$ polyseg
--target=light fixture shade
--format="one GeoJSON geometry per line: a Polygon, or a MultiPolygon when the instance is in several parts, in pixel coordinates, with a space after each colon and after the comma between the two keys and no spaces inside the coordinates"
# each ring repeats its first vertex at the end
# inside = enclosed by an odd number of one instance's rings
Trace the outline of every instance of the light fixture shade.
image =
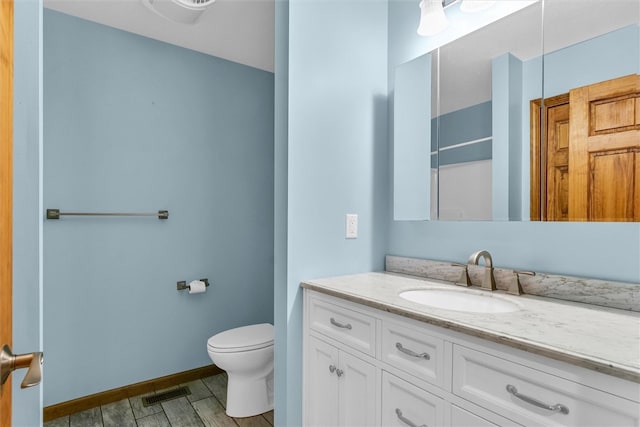
{"type": "Polygon", "coordinates": [[[417,32],[420,36],[430,36],[439,33],[448,27],[448,22],[444,12],[443,6],[441,0],[421,0],[419,6],[421,10],[420,23],[417,32]]]}
{"type": "Polygon", "coordinates": [[[206,8],[216,1],[214,0],[141,0],[144,5],[155,13],[171,21],[186,24],[194,24],[206,8]]]}
{"type": "Polygon", "coordinates": [[[460,11],[467,13],[472,13],[481,11],[487,9],[495,4],[497,2],[494,0],[463,0],[460,6],[460,11]]]}

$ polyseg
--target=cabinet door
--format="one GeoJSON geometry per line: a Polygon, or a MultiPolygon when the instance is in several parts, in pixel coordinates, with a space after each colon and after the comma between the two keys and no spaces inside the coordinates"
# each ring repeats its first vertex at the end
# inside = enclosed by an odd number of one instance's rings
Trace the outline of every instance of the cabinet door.
{"type": "Polygon", "coordinates": [[[386,426],[409,427],[433,427],[442,426],[444,422],[444,403],[442,399],[386,372],[383,372],[382,381],[383,394],[382,395],[382,425],[386,426]]]}
{"type": "Polygon", "coordinates": [[[339,425],[344,426],[374,426],[376,422],[376,390],[379,386],[376,380],[376,368],[372,365],[356,357],[344,352],[340,352],[339,369],[340,369],[339,384],[339,425]]]}
{"type": "Polygon", "coordinates": [[[339,382],[336,372],[338,363],[338,350],[334,347],[310,335],[307,350],[307,363],[305,375],[305,408],[306,426],[338,426],[338,416],[339,396],[338,392],[339,382]]]}

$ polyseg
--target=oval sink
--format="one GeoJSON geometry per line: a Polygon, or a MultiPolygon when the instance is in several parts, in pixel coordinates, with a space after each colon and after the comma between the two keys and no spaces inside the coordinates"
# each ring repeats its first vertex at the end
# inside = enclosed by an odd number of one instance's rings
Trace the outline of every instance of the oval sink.
{"type": "Polygon", "coordinates": [[[494,296],[489,294],[485,295],[466,291],[441,289],[422,289],[399,292],[399,296],[403,299],[427,306],[442,309],[466,312],[479,313],[506,313],[519,310],[519,306],[512,302],[494,296]]]}

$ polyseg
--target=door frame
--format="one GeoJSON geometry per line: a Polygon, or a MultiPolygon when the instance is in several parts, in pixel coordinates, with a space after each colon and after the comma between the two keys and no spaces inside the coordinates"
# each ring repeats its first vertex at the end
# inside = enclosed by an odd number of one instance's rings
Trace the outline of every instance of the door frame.
{"type": "Polygon", "coordinates": [[[569,103],[569,93],[566,93],[544,99],[540,98],[530,101],[530,221],[547,221],[546,204],[547,185],[546,178],[546,171],[547,167],[546,158],[547,148],[548,142],[546,128],[548,109],[569,103]]]}
{"type": "MultiPolygon", "coordinates": [[[[13,114],[13,59],[14,15],[13,0],[1,0],[0,5],[0,346],[7,344],[12,347],[13,315],[13,287],[12,283],[13,259],[13,114]]],[[[10,376],[7,381],[0,389],[0,426],[10,426],[12,421],[12,384],[10,376]]]]}
{"type": "MultiPolygon", "coordinates": [[[[12,349],[15,355],[44,350],[42,320],[43,302],[43,267],[42,244],[44,223],[42,185],[43,114],[42,110],[43,90],[43,9],[42,0],[10,0],[13,4],[13,40],[14,48],[13,69],[13,141],[12,210],[13,214],[12,227],[13,240],[12,245],[12,349]]],[[[42,424],[43,390],[41,385],[21,390],[20,384],[27,371],[21,369],[13,374],[11,413],[14,425],[38,425],[42,424]]],[[[43,367],[46,376],[46,362],[43,367]]]]}

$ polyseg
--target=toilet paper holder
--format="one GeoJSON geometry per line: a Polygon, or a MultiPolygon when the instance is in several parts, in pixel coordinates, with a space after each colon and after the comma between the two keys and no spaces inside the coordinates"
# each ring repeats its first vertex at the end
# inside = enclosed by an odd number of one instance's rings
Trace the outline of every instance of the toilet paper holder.
{"type": "MultiPolygon", "coordinates": [[[[186,281],[178,281],[177,284],[177,290],[179,291],[183,290],[190,289],[190,288],[186,281]]],[[[206,287],[210,286],[209,285],[209,283],[208,279],[204,278],[202,279],[198,279],[203,282],[204,282],[206,287]]]]}

